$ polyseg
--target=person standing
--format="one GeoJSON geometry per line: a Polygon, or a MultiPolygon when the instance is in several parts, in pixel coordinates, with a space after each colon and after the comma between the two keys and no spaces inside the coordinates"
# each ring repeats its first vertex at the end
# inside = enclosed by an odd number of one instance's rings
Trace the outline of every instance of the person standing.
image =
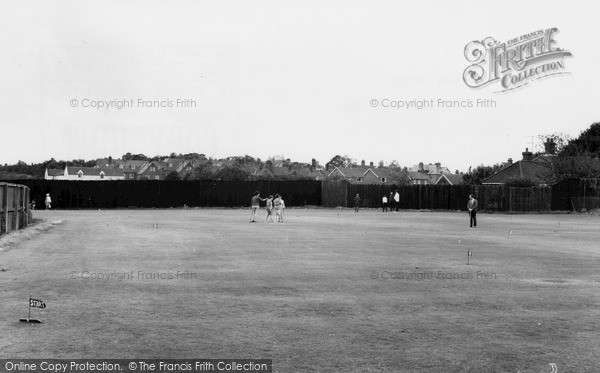
{"type": "Polygon", "coordinates": [[[276,194],[273,202],[274,208],[275,218],[275,222],[282,222],[282,208],[283,210],[282,203],[283,203],[281,198],[279,194],[276,194]]]}
{"type": "Polygon", "coordinates": [[[45,201],[45,205],[46,209],[51,209],[51,205],[52,201],[50,195],[51,194],[46,194],[45,201]]]}
{"type": "Polygon", "coordinates": [[[260,198],[260,192],[256,191],[254,195],[251,199],[251,215],[250,222],[256,222],[255,217],[256,219],[256,214],[259,209],[260,205],[260,201],[265,201],[265,199],[260,198]]]}
{"type": "Polygon", "coordinates": [[[395,211],[396,212],[398,212],[399,208],[400,197],[399,194],[398,190],[396,190],[394,195],[395,211]]]}
{"type": "Polygon", "coordinates": [[[270,195],[269,196],[266,200],[266,208],[267,214],[265,218],[265,222],[267,222],[270,217],[271,222],[274,222],[273,215],[272,216],[273,210],[273,197],[274,196],[270,195]]]}
{"type": "Polygon", "coordinates": [[[385,194],[382,198],[382,212],[387,212],[388,204],[388,200],[386,195],[385,194]]]}
{"type": "Polygon", "coordinates": [[[470,227],[476,227],[477,225],[476,214],[478,205],[478,201],[474,198],[472,194],[470,195],[469,196],[469,200],[467,204],[467,208],[469,212],[470,220],[470,227]]]}
{"type": "Polygon", "coordinates": [[[395,206],[394,199],[394,193],[392,192],[390,192],[388,200],[390,205],[390,212],[394,211],[395,206]]]}
{"type": "Polygon", "coordinates": [[[358,193],[357,193],[354,199],[355,205],[355,213],[358,213],[360,205],[361,200],[358,193]]]}

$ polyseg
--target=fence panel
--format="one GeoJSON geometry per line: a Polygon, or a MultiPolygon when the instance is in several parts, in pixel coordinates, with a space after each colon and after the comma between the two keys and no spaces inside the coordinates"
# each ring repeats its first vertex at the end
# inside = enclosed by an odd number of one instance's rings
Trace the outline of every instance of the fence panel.
{"type": "MultiPolygon", "coordinates": [[[[354,196],[358,193],[361,198],[363,207],[381,208],[381,199],[384,194],[388,196],[391,191],[398,190],[400,197],[399,209],[455,210],[466,211],[466,206],[470,194],[473,194],[478,201],[480,210],[495,211],[549,211],[552,193],[551,187],[519,188],[494,185],[479,185],[475,186],[463,185],[428,185],[400,186],[380,184],[373,185],[356,183],[347,183],[347,189],[338,192],[346,195],[345,206],[354,206],[354,196]]],[[[341,203],[336,206],[343,206],[341,203]]]]}
{"type": "Polygon", "coordinates": [[[50,194],[53,202],[52,207],[68,209],[145,207],[165,208],[186,206],[193,207],[230,207],[249,206],[251,198],[255,191],[260,191],[262,196],[279,193],[283,198],[287,206],[321,205],[322,186],[320,181],[306,180],[302,181],[243,181],[239,182],[217,181],[79,181],[54,180],[25,180],[21,182],[31,188],[31,199],[36,201],[37,205],[42,208],[46,193],[50,194]]]}
{"type": "Polygon", "coordinates": [[[30,192],[29,188],[23,185],[19,185],[10,183],[0,183],[0,235],[12,232],[14,230],[21,229],[28,226],[29,220],[29,201],[30,192]]]}

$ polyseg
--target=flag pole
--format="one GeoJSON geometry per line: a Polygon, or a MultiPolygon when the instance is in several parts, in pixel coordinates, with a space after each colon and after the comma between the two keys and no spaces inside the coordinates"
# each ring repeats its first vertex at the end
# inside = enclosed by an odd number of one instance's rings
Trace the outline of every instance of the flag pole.
{"type": "Polygon", "coordinates": [[[31,305],[31,295],[29,295],[28,310],[28,320],[30,319],[31,305]]]}

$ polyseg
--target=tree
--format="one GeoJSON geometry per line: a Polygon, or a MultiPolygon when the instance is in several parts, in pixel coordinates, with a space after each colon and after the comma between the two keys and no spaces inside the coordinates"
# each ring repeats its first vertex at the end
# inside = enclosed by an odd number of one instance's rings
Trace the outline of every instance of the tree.
{"type": "Polygon", "coordinates": [[[284,162],[286,159],[284,155],[280,154],[276,155],[274,155],[267,158],[267,160],[269,160],[273,162],[284,162]]]}
{"type": "Polygon", "coordinates": [[[165,176],[164,180],[179,180],[181,179],[179,175],[176,171],[171,171],[165,176]]]}
{"type": "Polygon", "coordinates": [[[122,160],[126,161],[129,160],[140,160],[144,161],[148,160],[148,157],[143,154],[133,154],[129,152],[122,156],[122,160]]]}
{"type": "Polygon", "coordinates": [[[232,166],[226,166],[218,171],[215,176],[216,180],[229,181],[244,181],[248,179],[249,174],[238,167],[232,166]]]}
{"type": "Polygon", "coordinates": [[[389,165],[388,167],[395,170],[401,170],[401,167],[398,161],[396,160],[392,160],[389,165]]]}
{"type": "Polygon", "coordinates": [[[215,175],[212,170],[212,162],[206,162],[194,168],[192,172],[187,177],[187,179],[196,180],[213,180],[215,179],[215,175]]]}
{"type": "Polygon", "coordinates": [[[336,155],[325,165],[332,167],[348,167],[353,166],[355,165],[355,161],[351,158],[346,155],[342,156],[338,155],[336,155]]]}
{"type": "Polygon", "coordinates": [[[576,138],[572,139],[565,135],[559,133],[556,137],[548,136],[557,144],[557,155],[552,157],[540,157],[541,164],[545,166],[545,171],[539,177],[548,184],[552,184],[568,178],[595,178],[600,177],[600,123],[593,124],[576,138]]]}
{"type": "Polygon", "coordinates": [[[473,170],[470,166],[468,172],[463,175],[463,180],[465,184],[470,185],[477,185],[481,184],[483,180],[491,176],[503,167],[499,163],[492,166],[484,166],[483,164],[478,166],[473,170]]]}
{"type": "Polygon", "coordinates": [[[536,147],[540,150],[536,153],[538,154],[546,152],[545,146],[546,141],[553,141],[555,148],[555,154],[558,154],[562,152],[568,143],[572,138],[567,134],[560,132],[553,132],[555,133],[548,134],[538,135],[538,139],[539,143],[536,147]]]}
{"type": "Polygon", "coordinates": [[[538,177],[548,184],[553,184],[566,179],[573,178],[595,178],[600,177],[600,161],[598,158],[587,155],[572,156],[560,154],[558,156],[548,159],[543,159],[539,162],[545,167],[545,171],[538,177]]]}
{"type": "Polygon", "coordinates": [[[560,155],[569,156],[573,156],[588,155],[594,157],[600,157],[600,121],[592,124],[589,128],[584,131],[576,138],[569,141],[568,143],[560,153],[560,155]]]}

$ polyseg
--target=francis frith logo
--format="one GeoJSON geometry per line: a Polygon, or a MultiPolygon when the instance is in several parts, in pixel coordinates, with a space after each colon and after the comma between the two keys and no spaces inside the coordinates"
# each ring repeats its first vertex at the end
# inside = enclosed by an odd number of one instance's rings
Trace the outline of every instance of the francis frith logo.
{"type": "Polygon", "coordinates": [[[470,88],[479,88],[498,81],[502,88],[498,92],[508,91],[528,84],[538,79],[554,75],[566,74],[564,57],[572,56],[570,52],[558,47],[554,38],[559,29],[550,28],[533,31],[502,43],[489,36],[481,41],[473,41],[466,45],[464,52],[466,59],[473,64],[466,68],[463,74],[463,80],[470,88]]]}

